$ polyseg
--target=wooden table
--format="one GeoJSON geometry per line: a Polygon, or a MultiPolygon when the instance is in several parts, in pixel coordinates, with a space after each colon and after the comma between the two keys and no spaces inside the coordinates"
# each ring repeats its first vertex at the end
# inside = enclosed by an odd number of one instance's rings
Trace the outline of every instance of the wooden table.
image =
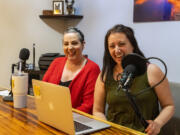
{"type": "MultiPolygon", "coordinates": [[[[35,97],[28,96],[27,104],[27,108],[18,109],[14,109],[13,107],[13,103],[11,102],[3,102],[2,97],[0,97],[0,135],[61,135],[66,134],[62,132],[39,121],[38,121],[36,113],[34,98],[35,97]]],[[[92,135],[104,135],[108,134],[113,135],[145,135],[145,134],[116,124],[114,124],[110,122],[104,121],[104,122],[108,123],[113,126],[107,129],[92,133],[92,135]]],[[[91,115],[89,115],[80,111],[73,109],[73,111],[77,112],[92,118],[97,119],[97,118],[91,115]]]]}

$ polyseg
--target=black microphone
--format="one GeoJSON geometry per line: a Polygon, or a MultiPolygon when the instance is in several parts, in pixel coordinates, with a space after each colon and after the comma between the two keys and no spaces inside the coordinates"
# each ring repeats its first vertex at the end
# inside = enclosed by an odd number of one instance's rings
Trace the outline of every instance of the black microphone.
{"type": "Polygon", "coordinates": [[[19,72],[24,71],[26,67],[26,60],[29,58],[30,52],[27,48],[22,48],[20,51],[19,55],[20,61],[18,65],[19,72]]]}
{"type": "Polygon", "coordinates": [[[129,88],[130,88],[132,82],[135,77],[141,75],[145,73],[147,69],[147,62],[145,58],[137,54],[133,53],[126,55],[122,60],[122,66],[124,70],[121,76],[121,79],[119,81],[118,91],[121,87],[122,88],[127,90],[129,88]]]}
{"type": "Polygon", "coordinates": [[[26,61],[29,57],[30,53],[28,49],[27,48],[23,48],[20,50],[19,57],[20,59],[24,61],[26,61]]]}
{"type": "MultiPolygon", "coordinates": [[[[23,71],[26,67],[26,61],[29,57],[30,53],[28,49],[24,48],[23,47],[20,51],[19,55],[20,61],[19,63],[18,61],[18,65],[14,64],[12,64],[11,71],[13,75],[14,71],[14,67],[17,66],[18,66],[17,69],[18,67],[19,73],[20,75],[21,73],[21,69],[23,71]]],[[[10,91],[8,96],[4,96],[3,99],[3,101],[12,102],[13,100],[12,85],[11,83],[11,91],[10,91]]],[[[11,78],[11,80],[10,83],[12,80],[11,78]]]]}
{"type": "Polygon", "coordinates": [[[127,89],[131,86],[132,82],[133,78],[134,79],[136,72],[137,71],[135,66],[131,64],[129,66],[128,64],[125,68],[120,80],[119,81],[119,85],[118,89],[123,88],[123,89],[127,89]]]}

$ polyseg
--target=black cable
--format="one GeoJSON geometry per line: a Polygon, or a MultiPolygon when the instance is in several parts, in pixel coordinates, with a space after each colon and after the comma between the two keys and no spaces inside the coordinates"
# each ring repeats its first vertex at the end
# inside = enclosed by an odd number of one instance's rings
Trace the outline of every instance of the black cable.
{"type": "Polygon", "coordinates": [[[3,99],[3,101],[8,102],[13,102],[13,98],[12,85],[12,74],[14,73],[14,69],[17,65],[18,67],[18,63],[14,64],[12,64],[11,67],[11,74],[10,83],[11,89],[8,95],[9,96],[4,96],[3,99]]]}
{"type": "Polygon", "coordinates": [[[145,92],[150,89],[152,89],[159,85],[159,84],[163,82],[167,75],[167,66],[164,61],[159,58],[155,57],[150,57],[146,59],[147,61],[151,59],[156,59],[160,61],[161,63],[162,61],[162,65],[163,64],[165,68],[165,72],[163,77],[159,82],[154,85],[149,87],[142,90],[138,93],[133,96],[137,96],[145,92]]]}
{"type": "Polygon", "coordinates": [[[141,123],[144,127],[146,129],[148,125],[147,121],[145,120],[137,105],[134,98],[128,91],[127,89],[125,92],[127,97],[128,97],[129,102],[130,102],[133,109],[136,115],[140,121],[141,123]]]}
{"type": "MultiPolygon", "coordinates": [[[[147,90],[155,88],[156,86],[163,82],[167,75],[167,67],[164,61],[159,58],[155,57],[150,57],[146,59],[143,57],[146,61],[149,61],[151,59],[157,59],[158,60],[163,64],[165,68],[165,72],[163,78],[158,82],[154,85],[141,90],[139,90],[141,91],[136,94],[132,94],[130,95],[137,96],[147,91],[147,90]]],[[[120,80],[119,78],[123,75],[122,74],[118,74],[117,76],[117,80],[120,80]]],[[[119,91],[119,86],[118,89],[119,91]]],[[[141,55],[140,57],[142,57],[141,55]]],[[[120,81],[119,82],[120,85],[120,81]]],[[[123,91],[125,91],[124,89],[123,91]]]]}

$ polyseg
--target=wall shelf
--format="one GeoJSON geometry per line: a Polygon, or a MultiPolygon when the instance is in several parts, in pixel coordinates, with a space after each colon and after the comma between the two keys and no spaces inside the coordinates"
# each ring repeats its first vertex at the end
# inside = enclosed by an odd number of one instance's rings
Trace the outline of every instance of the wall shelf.
{"type": "Polygon", "coordinates": [[[83,17],[83,15],[60,15],[46,14],[43,14],[39,15],[40,19],[50,27],[56,31],[62,34],[63,33],[65,32],[63,31],[69,27],[76,27],[83,17]]]}
{"type": "Polygon", "coordinates": [[[84,17],[81,15],[40,15],[38,16],[42,19],[81,19],[84,17]]]}

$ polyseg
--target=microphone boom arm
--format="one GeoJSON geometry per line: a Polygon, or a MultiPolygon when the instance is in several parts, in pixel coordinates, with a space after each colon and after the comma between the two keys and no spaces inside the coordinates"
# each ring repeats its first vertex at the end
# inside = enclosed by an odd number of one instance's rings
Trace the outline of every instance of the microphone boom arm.
{"type": "Polygon", "coordinates": [[[145,120],[138,107],[133,97],[128,91],[128,90],[127,88],[125,92],[127,97],[130,102],[133,109],[136,115],[140,121],[141,123],[144,127],[146,129],[148,125],[147,121],[145,120]]]}

